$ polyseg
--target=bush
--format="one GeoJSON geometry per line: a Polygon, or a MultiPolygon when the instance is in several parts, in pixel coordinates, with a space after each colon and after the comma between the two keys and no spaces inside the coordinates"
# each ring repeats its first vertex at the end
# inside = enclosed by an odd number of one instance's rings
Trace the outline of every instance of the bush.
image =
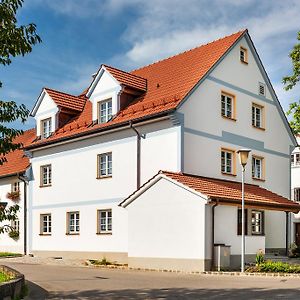
{"type": "Polygon", "coordinates": [[[264,254],[262,250],[258,250],[260,251],[256,254],[256,260],[255,258],[256,262],[256,265],[259,265],[265,261],[264,256],[264,254]]]}
{"type": "Polygon", "coordinates": [[[292,265],[288,263],[280,262],[266,261],[261,263],[255,267],[251,267],[245,271],[250,272],[254,272],[273,273],[300,273],[300,265],[292,265]]]}
{"type": "Polygon", "coordinates": [[[15,241],[19,240],[19,234],[20,236],[19,231],[15,230],[11,230],[8,234],[10,238],[14,239],[15,241]]]}
{"type": "Polygon", "coordinates": [[[290,246],[289,251],[289,257],[293,257],[292,258],[296,257],[300,257],[300,248],[294,243],[293,242],[290,246]]]}

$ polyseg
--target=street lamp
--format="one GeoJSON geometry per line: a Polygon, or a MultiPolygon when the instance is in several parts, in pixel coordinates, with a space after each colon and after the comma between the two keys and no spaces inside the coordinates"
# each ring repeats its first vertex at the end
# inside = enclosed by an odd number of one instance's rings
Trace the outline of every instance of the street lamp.
{"type": "Polygon", "coordinates": [[[241,272],[244,272],[245,258],[245,226],[244,222],[245,218],[244,213],[244,208],[245,204],[244,203],[244,183],[245,169],[247,162],[249,154],[252,151],[248,149],[241,149],[236,152],[240,155],[239,156],[240,163],[242,167],[242,241],[241,248],[242,252],[241,257],[241,272]]]}

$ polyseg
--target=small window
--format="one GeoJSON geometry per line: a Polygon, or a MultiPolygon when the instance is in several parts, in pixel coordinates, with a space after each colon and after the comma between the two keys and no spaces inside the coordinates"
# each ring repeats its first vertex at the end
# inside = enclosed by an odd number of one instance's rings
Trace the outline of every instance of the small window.
{"type": "Polygon", "coordinates": [[[300,188],[294,188],[294,201],[300,202],[300,188]]]}
{"type": "Polygon", "coordinates": [[[292,166],[299,166],[300,164],[300,153],[296,153],[291,155],[291,160],[292,166]]]}
{"type": "Polygon", "coordinates": [[[79,234],[80,230],[80,216],[78,211],[76,212],[68,212],[67,215],[67,234],[79,234]]]}
{"type": "Polygon", "coordinates": [[[235,96],[224,92],[222,92],[221,95],[221,115],[226,118],[233,119],[235,119],[235,96]]]}
{"type": "Polygon", "coordinates": [[[240,61],[246,64],[248,64],[248,56],[247,49],[243,47],[240,47],[240,61]]]}
{"type": "Polygon", "coordinates": [[[263,211],[252,211],[251,216],[251,231],[252,235],[263,235],[264,233],[264,215],[263,211]]]}
{"type": "Polygon", "coordinates": [[[98,171],[97,178],[110,177],[112,176],[112,154],[111,152],[109,153],[98,154],[98,171]]]}
{"type": "Polygon", "coordinates": [[[263,173],[264,165],[264,158],[255,156],[252,156],[252,178],[257,179],[263,179],[264,175],[263,173]]]}
{"type": "Polygon", "coordinates": [[[52,230],[52,225],[51,214],[41,214],[40,217],[41,230],[41,234],[47,234],[47,235],[51,234],[52,230]]]}
{"type": "Polygon", "coordinates": [[[110,209],[108,210],[98,210],[98,233],[103,234],[112,233],[112,210],[110,209]]]}
{"type": "Polygon", "coordinates": [[[11,192],[19,192],[20,190],[20,182],[18,181],[14,182],[11,184],[11,192]]]}
{"type": "Polygon", "coordinates": [[[109,100],[102,101],[98,103],[98,122],[101,123],[105,123],[109,121],[112,117],[112,99],[107,99],[109,100]]]}
{"type": "MultiPolygon", "coordinates": [[[[238,235],[242,235],[242,209],[239,208],[237,211],[237,233],[238,235]]],[[[244,211],[244,231],[246,236],[248,233],[248,225],[247,227],[248,221],[248,211],[246,208],[244,211]]]]}
{"type": "Polygon", "coordinates": [[[223,149],[221,151],[221,172],[224,174],[234,175],[235,173],[235,151],[231,150],[223,149]]]}
{"type": "Polygon", "coordinates": [[[41,134],[42,138],[48,138],[51,134],[51,118],[48,118],[41,121],[41,134]]]}
{"type": "Polygon", "coordinates": [[[264,118],[263,120],[264,107],[253,103],[252,106],[252,126],[256,128],[263,129],[264,129],[264,118]]]}
{"type": "Polygon", "coordinates": [[[20,223],[19,219],[14,219],[16,220],[12,220],[11,223],[11,227],[13,231],[20,232],[20,223]]]}
{"type": "Polygon", "coordinates": [[[40,174],[41,180],[41,186],[50,186],[52,182],[52,170],[51,165],[43,165],[45,166],[41,166],[41,170],[40,174]]]}
{"type": "Polygon", "coordinates": [[[266,87],[264,83],[260,83],[259,81],[259,95],[264,96],[266,95],[266,87]]]}
{"type": "Polygon", "coordinates": [[[294,166],[295,164],[295,157],[293,153],[291,156],[291,165],[294,166]]]}

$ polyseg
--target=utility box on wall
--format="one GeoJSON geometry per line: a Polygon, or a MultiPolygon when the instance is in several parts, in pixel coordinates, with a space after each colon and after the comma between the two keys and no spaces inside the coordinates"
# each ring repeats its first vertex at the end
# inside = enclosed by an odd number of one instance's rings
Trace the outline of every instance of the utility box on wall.
{"type": "Polygon", "coordinates": [[[214,265],[215,269],[219,271],[229,269],[230,267],[230,258],[231,252],[230,247],[232,246],[228,246],[224,244],[215,244],[214,247],[214,265]]]}

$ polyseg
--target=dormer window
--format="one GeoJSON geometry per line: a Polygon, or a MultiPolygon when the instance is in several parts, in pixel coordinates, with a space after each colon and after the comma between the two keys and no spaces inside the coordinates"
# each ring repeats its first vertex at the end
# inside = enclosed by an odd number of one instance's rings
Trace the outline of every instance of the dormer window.
{"type": "Polygon", "coordinates": [[[41,134],[42,138],[48,138],[50,136],[51,132],[51,118],[48,118],[41,121],[41,134]]]}
{"type": "Polygon", "coordinates": [[[104,101],[100,101],[98,104],[98,122],[101,123],[105,123],[109,121],[112,117],[112,100],[111,98],[104,101]]]}

